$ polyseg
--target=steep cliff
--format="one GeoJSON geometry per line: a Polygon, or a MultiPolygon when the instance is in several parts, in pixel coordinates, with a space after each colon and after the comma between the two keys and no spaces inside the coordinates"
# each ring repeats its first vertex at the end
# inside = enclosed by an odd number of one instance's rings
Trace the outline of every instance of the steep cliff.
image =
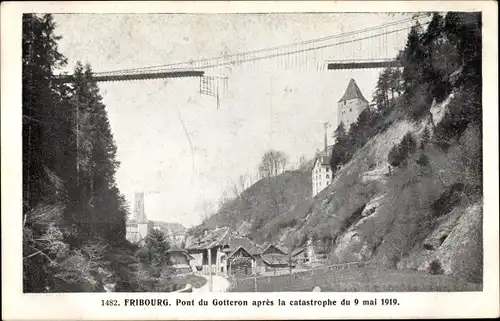
{"type": "MultiPolygon", "coordinates": [[[[223,209],[204,226],[223,224],[239,225],[247,222],[249,235],[259,241],[272,241],[286,248],[290,244],[301,247],[308,238],[323,246],[327,263],[372,260],[387,268],[403,268],[424,270],[433,274],[451,274],[481,284],[483,259],[482,243],[482,135],[481,16],[477,14],[450,12],[445,16],[435,13],[426,30],[419,25],[414,26],[409,33],[405,49],[400,55],[403,71],[388,68],[381,72],[374,94],[377,108],[364,110],[350,129],[336,128],[337,141],[333,148],[332,167],[336,172],[332,183],[312,199],[307,199],[310,192],[310,172],[304,171],[294,187],[295,192],[283,208],[275,212],[269,207],[262,207],[262,202],[238,203],[229,211],[223,209]]],[[[279,194],[262,180],[244,192],[268,203],[279,194]]],[[[273,178],[273,182],[284,182],[286,175],[273,178]]],[[[278,184],[270,184],[279,190],[285,187],[278,184]]]]}

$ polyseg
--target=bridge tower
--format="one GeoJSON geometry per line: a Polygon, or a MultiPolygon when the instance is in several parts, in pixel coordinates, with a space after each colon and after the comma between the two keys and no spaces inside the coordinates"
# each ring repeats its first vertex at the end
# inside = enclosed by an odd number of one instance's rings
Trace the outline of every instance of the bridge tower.
{"type": "Polygon", "coordinates": [[[349,83],[343,96],[338,102],[337,121],[337,126],[342,122],[343,122],[346,132],[348,132],[349,128],[352,123],[356,122],[359,115],[367,106],[368,108],[368,101],[364,97],[360,89],[356,83],[354,79],[350,79],[349,83]]]}

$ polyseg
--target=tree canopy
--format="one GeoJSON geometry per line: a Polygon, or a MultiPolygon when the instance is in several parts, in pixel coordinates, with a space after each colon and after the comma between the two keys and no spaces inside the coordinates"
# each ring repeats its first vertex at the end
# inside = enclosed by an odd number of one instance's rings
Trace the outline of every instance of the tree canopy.
{"type": "Polygon", "coordinates": [[[115,174],[119,164],[116,158],[116,147],[107,115],[97,83],[93,80],[91,66],[77,63],[70,83],[58,82],[54,74],[66,64],[66,59],[59,51],[57,43],[60,37],[55,34],[56,26],[51,15],[24,14],[23,19],[22,60],[23,89],[22,96],[23,177],[24,271],[24,292],[47,292],[74,289],[98,290],[99,285],[92,285],[101,265],[105,263],[107,245],[126,251],[128,246],[125,237],[125,222],[128,210],[125,199],[116,186],[115,174]]]}

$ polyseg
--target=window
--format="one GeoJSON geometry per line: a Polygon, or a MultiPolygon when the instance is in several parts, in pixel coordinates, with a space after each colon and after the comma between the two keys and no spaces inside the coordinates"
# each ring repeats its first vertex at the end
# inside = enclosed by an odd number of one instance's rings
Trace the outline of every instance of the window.
{"type": "Polygon", "coordinates": [[[329,179],[329,175],[327,173],[326,177],[327,181],[329,179]]]}
{"type": "Polygon", "coordinates": [[[344,105],[346,105],[347,101],[344,101],[344,105]]]}
{"type": "Polygon", "coordinates": [[[350,108],[349,111],[352,112],[352,108],[350,108]]]}

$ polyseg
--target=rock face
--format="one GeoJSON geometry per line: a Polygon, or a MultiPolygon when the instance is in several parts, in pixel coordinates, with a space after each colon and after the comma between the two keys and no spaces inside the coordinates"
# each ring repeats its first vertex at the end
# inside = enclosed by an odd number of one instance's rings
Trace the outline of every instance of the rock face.
{"type": "MultiPolygon", "coordinates": [[[[362,148],[356,152],[351,161],[338,172],[332,184],[314,198],[314,203],[304,217],[301,225],[289,232],[294,235],[294,230],[309,235],[316,233],[324,235],[329,233],[335,240],[330,257],[339,263],[375,259],[379,263],[401,268],[425,270],[431,273],[442,273],[451,274],[465,278],[470,281],[480,281],[482,273],[482,207],[480,203],[468,205],[463,202],[461,195],[443,193],[448,189],[436,176],[446,166],[455,166],[454,164],[446,165],[447,153],[435,150],[431,157],[438,157],[442,163],[431,164],[428,169],[434,174],[425,174],[426,169],[414,163],[411,168],[389,170],[387,160],[388,153],[393,146],[399,143],[406,133],[411,133],[419,144],[426,127],[431,129],[441,121],[453,94],[440,104],[434,103],[431,109],[432,117],[415,123],[404,120],[399,120],[391,124],[387,130],[374,137],[362,148]],[[434,208],[433,205],[437,200],[450,209],[434,208]],[[421,217],[426,225],[422,228],[415,222],[421,217]],[[411,196],[411,200],[405,201],[406,195],[411,196]],[[319,227],[326,226],[326,231],[321,231],[319,227]],[[400,189],[394,188],[395,184],[400,184],[400,189]],[[450,199],[459,199],[455,203],[450,199]],[[401,245],[397,242],[407,243],[401,245]]],[[[466,183],[457,176],[447,178],[447,184],[466,183]]]]}
{"type": "Polygon", "coordinates": [[[442,269],[442,273],[455,275],[472,282],[480,282],[482,277],[483,270],[482,229],[482,205],[478,203],[465,208],[457,208],[445,217],[442,221],[422,244],[422,248],[414,251],[409,257],[404,259],[398,264],[398,268],[408,268],[429,271],[432,262],[436,262],[442,269]]]}
{"type": "MultiPolygon", "coordinates": [[[[460,163],[469,154],[446,151],[435,144],[421,144],[425,134],[425,141],[433,142],[433,128],[442,120],[452,95],[440,103],[433,103],[428,117],[415,123],[394,112],[386,121],[384,129],[357,150],[348,163],[343,165],[335,175],[332,183],[310,200],[308,195],[297,193],[293,201],[286,204],[287,212],[273,218],[266,215],[271,212],[271,207],[260,206],[257,200],[267,198],[269,193],[264,180],[247,190],[247,200],[254,199],[253,203],[235,202],[234,211],[226,211],[228,222],[234,225],[249,223],[260,227],[254,231],[256,235],[266,233],[272,236],[272,242],[284,246],[295,238],[302,240],[313,239],[324,245],[323,258],[329,264],[371,260],[375,263],[393,267],[424,270],[433,273],[445,273],[463,277],[470,281],[480,282],[482,274],[482,203],[470,204],[463,199],[472,194],[466,188],[477,186],[461,173],[465,165],[460,163]],[[405,166],[390,167],[388,163],[388,153],[409,132],[413,137],[417,146],[405,166]],[[427,163],[420,161],[426,155],[427,163]],[[256,213],[256,208],[265,215],[256,213]],[[259,216],[267,219],[258,221],[259,216]]],[[[310,173],[303,173],[293,186],[310,183],[310,173]]],[[[461,141],[454,146],[459,149],[467,145],[461,141]]],[[[471,202],[478,202],[480,197],[475,196],[471,202]]]]}
{"type": "Polygon", "coordinates": [[[364,261],[371,258],[374,253],[373,239],[365,237],[362,232],[364,226],[368,224],[373,224],[377,218],[379,205],[383,201],[385,194],[372,198],[365,206],[361,214],[361,218],[354,224],[343,234],[339,237],[334,250],[334,254],[339,262],[343,262],[364,261]]]}

